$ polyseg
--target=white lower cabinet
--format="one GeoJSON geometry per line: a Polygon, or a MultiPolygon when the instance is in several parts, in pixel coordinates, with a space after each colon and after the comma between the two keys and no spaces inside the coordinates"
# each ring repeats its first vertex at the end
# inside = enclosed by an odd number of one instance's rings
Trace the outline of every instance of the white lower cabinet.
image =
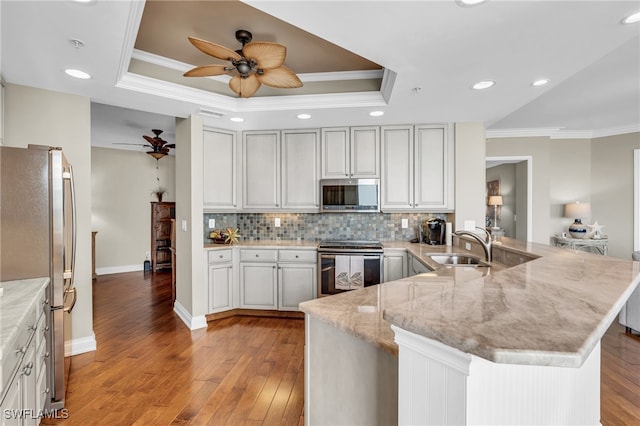
{"type": "Polygon", "coordinates": [[[277,265],[274,263],[259,263],[241,262],[240,267],[241,298],[240,307],[251,309],[277,309],[277,265]]]}
{"type": "Polygon", "coordinates": [[[207,276],[208,290],[208,313],[216,313],[226,311],[234,308],[234,279],[232,258],[233,260],[232,249],[225,249],[223,250],[214,250],[208,251],[207,255],[208,263],[207,268],[208,272],[207,276]]]}
{"type": "Polygon", "coordinates": [[[316,294],[317,266],[316,262],[317,252],[313,250],[240,249],[240,307],[248,309],[268,309],[288,311],[297,311],[299,302],[315,298],[316,294]]]}
{"type": "Polygon", "coordinates": [[[408,276],[413,276],[432,271],[414,256],[408,254],[408,276]]]}
{"type": "Polygon", "coordinates": [[[37,360],[35,349],[44,344],[44,336],[43,332],[45,321],[42,301],[46,298],[44,288],[37,297],[37,303],[31,307],[25,315],[22,323],[18,325],[19,333],[16,341],[7,346],[12,347],[10,356],[6,356],[0,368],[0,373],[6,373],[16,371],[15,375],[7,384],[7,389],[3,397],[0,392],[0,425],[19,425],[23,426],[30,425],[37,425],[39,421],[39,415],[45,407],[45,400],[38,395],[42,385],[38,386],[38,377],[46,378],[46,365],[40,365],[37,360]],[[8,363],[17,362],[17,366],[8,363]],[[21,359],[20,354],[25,354],[21,359]]]}
{"type": "Polygon", "coordinates": [[[405,278],[407,275],[407,255],[405,249],[392,250],[394,249],[384,249],[383,272],[383,282],[387,282],[405,278]]]}
{"type": "Polygon", "coordinates": [[[298,304],[304,301],[314,299],[316,293],[317,267],[315,263],[313,264],[279,264],[278,269],[278,310],[299,311],[298,304]]]}

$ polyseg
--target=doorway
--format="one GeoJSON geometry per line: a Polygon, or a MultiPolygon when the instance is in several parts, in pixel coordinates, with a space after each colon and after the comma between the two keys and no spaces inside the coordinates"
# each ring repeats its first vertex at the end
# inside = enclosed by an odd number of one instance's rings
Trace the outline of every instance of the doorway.
{"type": "MultiPolygon", "coordinates": [[[[531,241],[533,229],[532,224],[532,193],[532,156],[508,156],[504,157],[486,157],[486,169],[487,183],[491,182],[492,188],[498,187],[501,194],[492,194],[503,196],[503,205],[499,207],[498,226],[504,229],[507,237],[514,238],[521,241],[531,241]]],[[[489,220],[494,222],[493,209],[486,213],[489,220]]]]}

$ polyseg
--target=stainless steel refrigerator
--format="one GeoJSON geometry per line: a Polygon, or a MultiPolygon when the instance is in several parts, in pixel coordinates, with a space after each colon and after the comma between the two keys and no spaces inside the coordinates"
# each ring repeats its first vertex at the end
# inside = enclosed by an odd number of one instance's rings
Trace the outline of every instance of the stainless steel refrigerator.
{"type": "Polygon", "coordinates": [[[51,393],[46,409],[59,409],[65,406],[64,322],[69,320],[77,295],[74,285],[75,245],[76,234],[74,189],[72,168],[59,148],[33,145],[26,148],[0,147],[0,281],[6,281],[50,276],[50,284],[48,289],[47,324],[48,330],[46,336],[48,359],[47,363],[48,373],[47,387],[51,393]]]}

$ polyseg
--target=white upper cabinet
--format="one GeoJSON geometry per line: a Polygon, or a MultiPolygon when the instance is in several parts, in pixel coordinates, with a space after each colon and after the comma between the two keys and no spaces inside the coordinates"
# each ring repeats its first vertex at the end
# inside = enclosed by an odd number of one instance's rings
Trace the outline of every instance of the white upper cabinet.
{"type": "Polygon", "coordinates": [[[290,130],[282,131],[282,152],[281,156],[282,166],[282,208],[298,211],[319,211],[319,188],[318,181],[320,174],[320,155],[319,130],[313,129],[311,130],[290,130]]]}
{"type": "Polygon", "coordinates": [[[382,131],[382,152],[381,207],[383,211],[403,210],[448,211],[453,210],[454,160],[454,145],[448,125],[418,125],[414,126],[383,126],[382,131]]]}
{"type": "Polygon", "coordinates": [[[381,208],[389,210],[394,209],[413,209],[413,178],[414,174],[413,147],[413,126],[384,126],[382,130],[382,166],[381,189],[381,208]]]}
{"type": "Polygon", "coordinates": [[[369,127],[346,127],[322,129],[322,167],[321,178],[380,178],[380,130],[376,125],[369,127]]]}
{"type": "Polygon", "coordinates": [[[237,200],[237,165],[238,158],[236,132],[213,129],[205,129],[203,133],[203,205],[205,210],[236,210],[238,205],[237,200]]]}
{"type": "Polygon", "coordinates": [[[243,133],[243,168],[242,172],[243,204],[243,209],[280,209],[280,131],[248,131],[243,133]]]}

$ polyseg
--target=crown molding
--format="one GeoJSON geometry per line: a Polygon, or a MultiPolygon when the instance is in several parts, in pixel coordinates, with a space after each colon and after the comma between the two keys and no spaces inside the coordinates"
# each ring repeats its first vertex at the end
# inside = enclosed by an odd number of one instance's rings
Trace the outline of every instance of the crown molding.
{"type": "MultiPolygon", "coordinates": [[[[317,73],[303,73],[297,74],[302,82],[315,82],[336,81],[359,80],[363,80],[383,78],[384,74],[384,69],[378,70],[368,70],[348,71],[317,73]]],[[[158,66],[179,71],[183,73],[195,67],[194,65],[135,49],[134,48],[130,57],[132,58],[158,66]]],[[[227,75],[204,77],[225,82],[229,81],[231,77],[227,75]]]]}
{"type": "Polygon", "coordinates": [[[270,111],[277,110],[316,109],[382,106],[388,105],[380,92],[356,92],[340,94],[297,95],[248,98],[235,98],[185,86],[127,72],[120,79],[116,84],[116,87],[165,98],[186,102],[222,115],[230,113],[270,111]]]}
{"type": "Polygon", "coordinates": [[[576,131],[562,130],[562,128],[536,128],[514,129],[488,129],[485,133],[487,139],[506,138],[531,137],[548,137],[551,139],[590,139],[640,132],[640,125],[636,124],[633,125],[623,126],[612,128],[576,131]]]}

